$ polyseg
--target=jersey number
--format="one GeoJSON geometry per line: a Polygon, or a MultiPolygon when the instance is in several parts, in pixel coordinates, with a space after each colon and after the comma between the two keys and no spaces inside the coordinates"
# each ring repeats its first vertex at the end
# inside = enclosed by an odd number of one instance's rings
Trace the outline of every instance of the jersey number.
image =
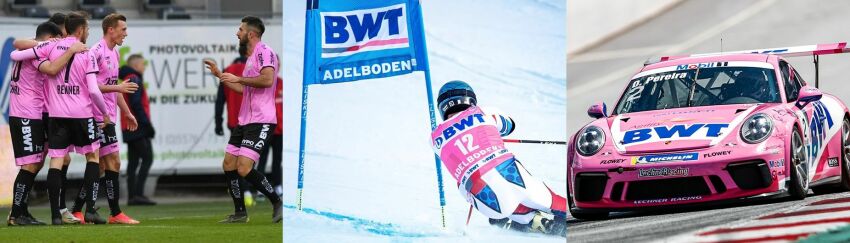
{"type": "Polygon", "coordinates": [[[72,55],[70,59],[66,65],[65,73],[64,82],[67,83],[69,82],[69,78],[72,65],[72,64],[74,60],[75,55],[72,55]]]}
{"type": "Polygon", "coordinates": [[[11,77],[11,81],[15,82],[19,81],[22,63],[21,61],[18,61],[14,63],[13,68],[13,72],[11,77]]]}
{"type": "Polygon", "coordinates": [[[475,150],[479,148],[479,146],[473,144],[473,136],[470,134],[466,134],[454,143],[455,146],[461,151],[463,155],[467,155],[470,151],[475,150]],[[466,146],[465,147],[463,143],[461,142],[466,142],[466,146]]]}

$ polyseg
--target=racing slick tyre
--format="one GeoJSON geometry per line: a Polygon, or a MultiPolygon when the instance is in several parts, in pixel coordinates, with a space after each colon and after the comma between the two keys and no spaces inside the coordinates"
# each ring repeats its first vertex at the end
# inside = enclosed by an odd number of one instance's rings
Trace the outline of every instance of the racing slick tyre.
{"type": "Polygon", "coordinates": [[[802,137],[797,129],[795,129],[792,134],[790,152],[791,156],[790,167],[790,179],[789,192],[791,199],[800,200],[804,199],[807,195],[809,187],[808,178],[808,169],[806,149],[804,148],[802,137]]]}
{"type": "Polygon", "coordinates": [[[603,220],[608,218],[609,214],[609,212],[603,212],[605,211],[597,212],[584,212],[580,210],[574,210],[572,205],[572,201],[569,195],[567,195],[567,200],[570,213],[570,215],[574,218],[582,220],[603,220]]]}
{"type": "Polygon", "coordinates": [[[843,121],[842,130],[841,129],[842,135],[841,140],[842,138],[841,169],[841,182],[839,186],[843,191],[850,190],[850,118],[845,117],[843,121]]]}

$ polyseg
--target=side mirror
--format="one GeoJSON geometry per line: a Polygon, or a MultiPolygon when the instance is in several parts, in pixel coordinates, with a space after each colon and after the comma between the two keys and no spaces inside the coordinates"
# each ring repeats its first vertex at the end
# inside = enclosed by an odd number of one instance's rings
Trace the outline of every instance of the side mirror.
{"type": "Polygon", "coordinates": [[[598,103],[593,105],[588,108],[587,113],[590,117],[597,119],[605,117],[607,117],[607,107],[604,102],[600,102],[598,103]]]}
{"type": "Polygon", "coordinates": [[[819,89],[807,86],[805,86],[800,90],[799,95],[798,101],[803,103],[807,103],[820,100],[821,99],[823,94],[819,89]]]}

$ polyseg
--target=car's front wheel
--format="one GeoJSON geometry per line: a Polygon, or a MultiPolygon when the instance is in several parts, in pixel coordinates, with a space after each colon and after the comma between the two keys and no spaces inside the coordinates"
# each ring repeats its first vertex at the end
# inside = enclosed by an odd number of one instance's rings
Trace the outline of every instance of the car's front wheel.
{"type": "Polygon", "coordinates": [[[799,131],[795,129],[792,134],[790,152],[791,156],[791,160],[788,164],[790,167],[790,178],[789,193],[791,198],[799,200],[803,199],[807,196],[809,187],[808,174],[807,153],[803,143],[802,137],[799,131]]]}
{"type": "Polygon", "coordinates": [[[574,218],[582,220],[602,220],[608,218],[609,212],[599,211],[588,212],[577,209],[574,209],[572,201],[570,196],[568,192],[567,198],[568,206],[568,210],[570,211],[570,215],[574,218]]]}
{"type": "Polygon", "coordinates": [[[841,163],[841,179],[840,188],[843,190],[850,190],[850,118],[845,117],[843,121],[842,130],[841,129],[842,134],[841,163]]]}

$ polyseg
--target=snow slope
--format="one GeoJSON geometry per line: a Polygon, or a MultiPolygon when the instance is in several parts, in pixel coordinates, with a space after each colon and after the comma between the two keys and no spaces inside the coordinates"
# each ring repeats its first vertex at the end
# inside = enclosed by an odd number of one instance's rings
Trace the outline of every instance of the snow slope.
{"type": "MultiPolygon", "coordinates": [[[[284,4],[282,61],[284,85],[284,201],[287,207],[284,213],[284,242],[475,242],[479,241],[498,242],[563,242],[564,238],[510,232],[489,226],[485,217],[474,212],[469,227],[465,226],[468,206],[455,188],[456,182],[443,167],[447,229],[441,229],[435,164],[429,140],[430,128],[423,73],[419,72],[409,75],[357,82],[310,87],[303,206],[308,209],[302,212],[295,210],[298,152],[303,56],[305,1],[287,0],[284,4]]],[[[560,0],[506,0],[496,1],[470,0],[466,1],[423,1],[423,10],[434,91],[447,81],[458,79],[466,81],[474,87],[481,106],[497,108],[514,119],[518,125],[512,138],[566,141],[566,47],[565,2],[560,0]]],[[[508,144],[533,175],[541,178],[558,193],[565,194],[566,146],[552,145],[508,144]]]]}

